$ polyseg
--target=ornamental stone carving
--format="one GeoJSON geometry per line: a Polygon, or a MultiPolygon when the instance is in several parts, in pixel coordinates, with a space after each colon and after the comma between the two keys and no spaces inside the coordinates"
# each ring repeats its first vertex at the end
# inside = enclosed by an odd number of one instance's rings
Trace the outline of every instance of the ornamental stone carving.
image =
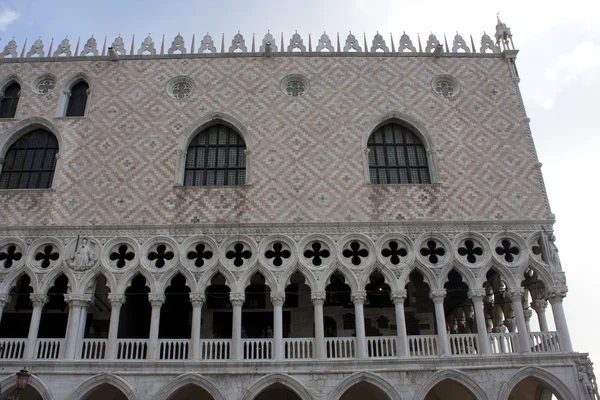
{"type": "Polygon", "coordinates": [[[292,37],[290,40],[290,43],[286,50],[289,52],[293,52],[295,48],[296,49],[300,50],[302,52],[306,52],[306,48],[304,44],[303,45],[303,40],[300,35],[296,32],[292,37]]]}
{"type": "Polygon", "coordinates": [[[327,49],[330,52],[336,51],[332,45],[329,36],[325,33],[322,34],[320,38],[317,46],[316,49],[317,52],[321,52],[323,49],[327,49]]]}
{"type": "Polygon", "coordinates": [[[562,301],[563,298],[567,296],[568,288],[565,286],[553,286],[555,287],[550,287],[546,288],[545,293],[546,297],[551,303],[555,301],[562,301]]]}
{"type": "Polygon", "coordinates": [[[44,52],[44,46],[42,41],[41,38],[37,40],[36,40],[32,46],[31,47],[26,56],[28,57],[32,57],[36,54],[40,57],[44,57],[45,53],[44,52]]]}
{"type": "Polygon", "coordinates": [[[79,238],[71,244],[67,246],[67,255],[66,262],[67,266],[75,271],[85,271],[91,268],[98,262],[100,250],[100,245],[92,239],[84,237],[79,240],[79,238]]]}
{"type": "Polygon", "coordinates": [[[45,294],[41,293],[33,293],[29,295],[30,299],[30,300],[34,307],[42,307],[49,301],[49,297],[45,294]]]}
{"type": "Polygon", "coordinates": [[[71,49],[71,45],[69,40],[67,36],[66,38],[62,40],[60,44],[58,46],[57,50],[54,52],[53,57],[57,57],[63,54],[66,56],[70,57],[72,54],[71,49]]]}
{"type": "Polygon", "coordinates": [[[205,301],[205,295],[202,293],[190,293],[189,296],[191,302],[193,307],[202,307],[205,301]]]}
{"type": "Polygon", "coordinates": [[[113,42],[111,46],[115,52],[119,54],[120,55],[127,55],[123,38],[119,35],[113,42]]]}
{"type": "Polygon", "coordinates": [[[91,53],[94,56],[98,56],[97,44],[96,40],[93,36],[89,39],[88,39],[83,49],[80,53],[79,55],[81,56],[85,56],[91,53]]]}
{"type": "Polygon", "coordinates": [[[56,80],[53,76],[45,75],[37,79],[34,88],[34,92],[38,94],[46,94],[51,92],[55,89],[56,85],[56,80]]]}
{"type": "Polygon", "coordinates": [[[454,38],[453,43],[452,52],[459,52],[457,51],[461,49],[466,53],[471,53],[470,49],[467,45],[463,37],[457,33],[454,38]]]}
{"type": "Polygon", "coordinates": [[[17,45],[14,39],[10,40],[4,48],[4,49],[0,54],[0,58],[5,58],[6,56],[10,56],[14,58],[18,57],[17,52],[17,45]]]}
{"type": "Polygon", "coordinates": [[[238,32],[234,37],[231,45],[229,48],[229,52],[232,53],[236,52],[236,50],[239,52],[245,53],[247,52],[247,48],[245,44],[245,40],[243,36],[239,31],[238,32]]]}
{"type": "Polygon", "coordinates": [[[400,303],[403,305],[407,297],[407,291],[404,289],[400,290],[394,291],[391,294],[391,298],[394,304],[400,303]]]}
{"type": "Polygon", "coordinates": [[[141,45],[140,49],[138,51],[138,55],[142,55],[146,52],[148,52],[152,55],[155,55],[156,53],[155,45],[153,40],[149,34],[144,40],[141,45]]]}
{"type": "Polygon", "coordinates": [[[425,52],[431,53],[432,52],[440,45],[440,43],[436,36],[432,33],[428,38],[426,45],[425,52]]]}
{"type": "Polygon", "coordinates": [[[233,306],[242,306],[245,301],[245,293],[237,292],[231,292],[229,296],[230,297],[230,301],[233,306]]]}
{"type": "Polygon", "coordinates": [[[360,52],[363,50],[362,49],[358,43],[358,41],[354,35],[350,32],[346,39],[345,45],[343,49],[344,52],[348,52],[351,50],[355,50],[356,52],[360,52]]]}
{"type": "Polygon", "coordinates": [[[211,36],[207,33],[201,41],[200,48],[199,46],[198,53],[204,53],[208,51],[211,53],[216,53],[217,51],[216,47],[214,46],[214,42],[211,36]]]}
{"type": "Polygon", "coordinates": [[[318,291],[314,292],[311,292],[311,299],[314,305],[323,305],[326,299],[326,292],[323,292],[318,291]]]}
{"type": "Polygon", "coordinates": [[[148,296],[149,301],[152,307],[160,307],[165,301],[166,297],[164,294],[154,293],[149,293],[148,296]]]}
{"type": "Polygon", "coordinates": [[[259,52],[264,52],[266,48],[267,44],[271,47],[271,51],[273,52],[277,52],[278,48],[275,42],[276,42],[273,36],[269,31],[264,37],[262,41],[262,43],[259,47],[259,52]]]}
{"type": "Polygon", "coordinates": [[[7,294],[0,294],[0,309],[1,309],[6,306],[6,304],[10,303],[12,297],[7,294]]]}
{"type": "Polygon", "coordinates": [[[64,301],[69,304],[70,307],[88,307],[93,301],[91,295],[85,294],[78,294],[68,293],[64,295],[64,301]]]}
{"type": "Polygon", "coordinates": [[[177,51],[181,51],[181,54],[186,54],[185,42],[183,37],[179,33],[174,39],[172,43],[170,48],[168,50],[168,54],[173,54],[177,51]]]}
{"type": "Polygon", "coordinates": [[[285,293],[275,292],[271,292],[270,296],[272,304],[275,306],[282,306],[285,301],[285,293]]]}
{"type": "Polygon", "coordinates": [[[434,300],[434,302],[437,301],[442,301],[446,296],[446,289],[432,289],[429,295],[430,299],[434,300]]]}
{"type": "Polygon", "coordinates": [[[470,289],[468,292],[468,298],[473,299],[481,301],[486,295],[486,290],[483,288],[473,288],[475,289],[470,289]]]}
{"type": "Polygon", "coordinates": [[[117,294],[109,293],[108,295],[108,299],[112,306],[122,306],[126,301],[126,296],[123,294],[117,294]]]}
{"type": "Polygon", "coordinates": [[[516,288],[508,288],[505,293],[506,297],[510,298],[512,302],[513,301],[521,301],[522,298],[524,294],[524,288],[520,287],[516,288]]]}
{"type": "Polygon", "coordinates": [[[404,32],[400,39],[399,44],[398,51],[401,52],[408,50],[412,52],[416,52],[416,49],[413,44],[412,41],[406,33],[404,32]]]}
{"type": "Polygon", "coordinates": [[[580,360],[576,360],[577,373],[578,379],[581,383],[584,389],[586,400],[600,400],[600,395],[598,391],[598,387],[595,375],[593,369],[593,364],[588,356],[584,361],[580,360]]]}
{"type": "Polygon", "coordinates": [[[385,52],[389,52],[389,49],[386,44],[385,41],[381,35],[377,32],[372,41],[372,45],[370,51],[373,52],[377,52],[377,50],[381,50],[385,52]]]}
{"type": "Polygon", "coordinates": [[[353,291],[351,294],[351,299],[354,304],[364,304],[364,303],[366,299],[366,291],[353,291]]]}

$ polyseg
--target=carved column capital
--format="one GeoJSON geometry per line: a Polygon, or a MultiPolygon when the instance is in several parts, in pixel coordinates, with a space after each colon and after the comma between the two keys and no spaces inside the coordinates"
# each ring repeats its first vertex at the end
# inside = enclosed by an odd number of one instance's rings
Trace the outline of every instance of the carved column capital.
{"type": "Polygon", "coordinates": [[[68,97],[70,97],[71,93],[71,91],[69,90],[64,90],[62,91],[63,95],[64,95],[68,97]]]}
{"type": "Polygon", "coordinates": [[[546,297],[551,303],[556,302],[562,302],[562,299],[567,296],[566,295],[569,289],[565,286],[555,286],[551,287],[547,287],[545,291],[546,297]]]}
{"type": "Polygon", "coordinates": [[[163,294],[153,293],[149,293],[148,295],[149,303],[150,301],[152,307],[160,307],[164,304],[165,300],[165,295],[163,294]]]}
{"type": "Polygon", "coordinates": [[[69,304],[69,307],[85,307],[87,308],[92,301],[92,297],[91,295],[83,294],[76,294],[68,293],[64,295],[64,301],[69,304]]]}
{"type": "Polygon", "coordinates": [[[205,301],[205,295],[202,293],[190,293],[189,296],[191,302],[193,307],[202,307],[205,301]]]}
{"type": "Polygon", "coordinates": [[[270,296],[273,306],[282,306],[285,301],[285,295],[284,293],[276,292],[271,292],[270,296]]]}
{"type": "Polygon", "coordinates": [[[438,301],[442,302],[446,295],[446,289],[432,289],[430,292],[429,296],[434,302],[438,301]]]}
{"type": "Polygon", "coordinates": [[[513,301],[521,301],[524,295],[524,288],[520,287],[516,287],[518,288],[508,288],[505,293],[506,293],[506,297],[510,298],[512,302],[513,301]]]}
{"type": "Polygon", "coordinates": [[[530,308],[528,308],[524,310],[524,315],[525,321],[529,321],[531,318],[533,314],[533,310],[530,308]]]}
{"type": "Polygon", "coordinates": [[[11,296],[7,294],[0,294],[0,307],[4,307],[6,304],[10,303],[11,299],[11,296]]]}
{"type": "Polygon", "coordinates": [[[394,291],[391,294],[391,298],[394,304],[404,304],[405,301],[407,297],[407,291],[404,289],[400,290],[394,291]]]}
{"type": "Polygon", "coordinates": [[[483,299],[486,295],[486,290],[483,288],[477,288],[473,289],[468,290],[468,297],[474,301],[483,301],[483,299]]]}
{"type": "Polygon", "coordinates": [[[230,301],[233,306],[242,306],[245,301],[245,293],[235,292],[231,292],[230,295],[230,301]]]}
{"type": "Polygon", "coordinates": [[[353,303],[356,304],[364,304],[364,303],[366,299],[366,291],[353,291],[351,294],[351,298],[353,303]]]}
{"type": "Polygon", "coordinates": [[[126,296],[123,294],[114,294],[110,293],[109,295],[108,293],[108,299],[112,306],[122,306],[126,301],[126,296]]]}
{"type": "Polygon", "coordinates": [[[34,307],[43,307],[49,300],[48,296],[46,294],[40,293],[31,293],[30,296],[30,300],[34,307]]]}
{"type": "Polygon", "coordinates": [[[530,303],[531,307],[536,313],[540,313],[545,312],[546,307],[547,309],[548,304],[547,300],[543,299],[537,299],[539,300],[535,300],[530,303]]]}
{"type": "Polygon", "coordinates": [[[314,305],[323,305],[326,299],[326,292],[320,292],[316,291],[318,292],[311,292],[311,299],[314,305]]]}

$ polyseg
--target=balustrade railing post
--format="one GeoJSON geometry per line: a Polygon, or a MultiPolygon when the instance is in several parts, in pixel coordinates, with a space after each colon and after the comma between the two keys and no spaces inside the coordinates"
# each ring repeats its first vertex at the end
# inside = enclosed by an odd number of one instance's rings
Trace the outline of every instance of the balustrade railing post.
{"type": "Polygon", "coordinates": [[[357,358],[367,358],[366,340],[364,318],[364,308],[363,306],[366,299],[366,291],[356,291],[351,294],[352,300],[354,304],[355,310],[356,341],[357,349],[357,358]]]}
{"type": "Polygon", "coordinates": [[[472,301],[475,313],[476,323],[477,327],[479,347],[478,351],[482,354],[491,354],[490,340],[489,339],[484,313],[484,305],[483,300],[486,294],[484,289],[471,289],[468,293],[469,297],[472,301]]]}
{"type": "Polygon", "coordinates": [[[242,326],[242,306],[245,300],[245,293],[238,293],[230,292],[230,301],[232,305],[233,310],[232,321],[232,333],[231,356],[231,360],[242,360],[243,356],[241,336],[242,326]]]}
{"type": "Polygon", "coordinates": [[[437,327],[438,345],[441,351],[440,352],[441,355],[450,355],[449,345],[449,341],[447,333],[446,323],[443,302],[446,295],[446,289],[433,289],[430,293],[430,297],[434,302],[437,327]]]}
{"type": "Polygon", "coordinates": [[[159,354],[160,348],[158,340],[160,321],[160,313],[162,305],[165,300],[164,294],[149,293],[148,297],[152,308],[150,330],[148,348],[148,359],[155,360],[159,358],[159,354]]]}
{"type": "Polygon", "coordinates": [[[33,305],[33,310],[32,312],[24,358],[27,359],[33,359],[34,357],[37,343],[37,339],[41,315],[43,307],[49,300],[47,295],[38,293],[30,293],[30,299],[33,305]]]}
{"type": "Polygon", "coordinates": [[[524,289],[521,287],[517,288],[509,288],[506,292],[507,296],[512,300],[513,308],[515,313],[515,317],[517,324],[518,334],[520,346],[521,353],[527,353],[531,352],[531,344],[528,331],[526,327],[523,309],[522,300],[524,293],[524,289]]]}
{"type": "Polygon", "coordinates": [[[190,293],[189,297],[191,301],[193,309],[192,320],[191,338],[190,343],[191,349],[190,353],[189,358],[193,360],[199,360],[201,355],[201,317],[202,307],[204,303],[205,298],[204,294],[200,293],[190,293]]]}
{"type": "Polygon", "coordinates": [[[106,350],[106,359],[112,360],[116,358],[117,354],[116,355],[117,350],[118,334],[121,307],[126,302],[126,296],[123,294],[109,294],[108,297],[109,301],[111,304],[111,310],[110,321],[107,345],[106,350]]]}
{"type": "Polygon", "coordinates": [[[322,359],[326,357],[325,347],[324,326],[323,305],[325,301],[326,297],[326,292],[312,292],[311,297],[314,307],[314,315],[315,337],[315,346],[314,350],[315,358],[322,359]]]}
{"type": "Polygon", "coordinates": [[[395,308],[396,323],[397,329],[397,345],[396,343],[398,357],[408,357],[409,347],[406,326],[405,318],[404,305],[407,295],[406,290],[400,290],[392,293],[392,300],[394,304],[395,308]]]}
{"type": "Polygon", "coordinates": [[[283,331],[282,310],[283,304],[285,300],[285,294],[273,292],[271,294],[271,300],[273,305],[274,311],[274,340],[273,344],[274,348],[273,353],[273,358],[276,360],[283,360],[283,331]]]}
{"type": "Polygon", "coordinates": [[[573,352],[573,348],[563,306],[563,298],[566,297],[567,289],[566,287],[551,287],[546,290],[546,295],[551,304],[554,317],[556,329],[558,333],[558,337],[561,348],[561,351],[568,352],[573,352]]]}

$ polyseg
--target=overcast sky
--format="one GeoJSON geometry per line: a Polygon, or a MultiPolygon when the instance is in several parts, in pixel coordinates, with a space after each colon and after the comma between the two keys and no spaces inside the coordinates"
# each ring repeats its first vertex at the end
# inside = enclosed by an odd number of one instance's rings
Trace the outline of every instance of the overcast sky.
{"type": "Polygon", "coordinates": [[[45,41],[47,51],[51,39],[55,38],[55,45],[68,34],[73,46],[80,35],[83,44],[93,33],[100,45],[106,35],[110,43],[120,33],[130,47],[132,34],[136,35],[136,50],[146,34],[151,33],[157,43],[165,33],[167,45],[179,31],[190,45],[192,34],[196,34],[196,46],[207,31],[216,39],[224,32],[228,44],[238,30],[249,40],[254,32],[258,41],[269,29],[275,36],[284,33],[287,42],[296,29],[306,40],[309,32],[314,40],[325,30],[332,37],[338,31],[344,36],[350,31],[360,36],[365,31],[369,40],[378,30],[386,40],[392,32],[397,43],[403,30],[415,40],[419,32],[424,40],[431,31],[441,38],[445,31],[451,40],[457,30],[466,38],[472,33],[477,44],[483,32],[494,34],[497,12],[512,30],[516,48],[520,50],[518,58],[521,86],[553,211],[557,218],[555,231],[563,267],[567,273],[569,293],[564,303],[575,350],[591,353],[592,360],[600,361],[600,342],[596,336],[600,327],[598,305],[594,298],[600,287],[600,247],[596,254],[594,226],[599,226],[598,198],[600,138],[598,131],[600,83],[600,1],[584,0],[557,1],[507,0],[500,2],[431,0],[427,1],[381,0],[306,0],[302,1],[264,0],[168,0],[123,1],[41,0],[0,0],[0,49],[13,37],[21,47],[26,37],[30,46],[39,36],[45,41]]]}

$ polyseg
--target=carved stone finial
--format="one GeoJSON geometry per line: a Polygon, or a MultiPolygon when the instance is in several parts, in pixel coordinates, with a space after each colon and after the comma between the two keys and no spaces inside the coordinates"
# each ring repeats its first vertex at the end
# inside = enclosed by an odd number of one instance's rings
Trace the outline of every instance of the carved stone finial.
{"type": "Polygon", "coordinates": [[[11,39],[4,48],[4,49],[0,54],[0,58],[5,58],[6,56],[10,56],[14,58],[18,57],[17,50],[17,46],[16,42],[13,37],[12,41],[11,39]]]}
{"type": "Polygon", "coordinates": [[[168,54],[175,54],[173,53],[180,50],[181,54],[186,54],[186,51],[184,39],[179,33],[174,39],[171,46],[168,50],[168,54]]]}
{"type": "Polygon", "coordinates": [[[268,43],[270,47],[272,52],[277,52],[278,48],[276,44],[276,41],[273,36],[269,31],[264,37],[262,41],[262,43],[259,47],[259,52],[265,52],[268,43]]]}
{"type": "Polygon", "coordinates": [[[481,42],[480,53],[485,53],[488,49],[492,51],[492,53],[500,53],[500,49],[494,42],[491,37],[484,32],[483,37],[482,35],[481,42]]]}
{"type": "Polygon", "coordinates": [[[124,42],[123,38],[119,35],[114,41],[111,46],[115,52],[119,54],[120,55],[126,55],[126,50],[124,46],[124,42]]]}
{"type": "Polygon", "coordinates": [[[509,49],[510,42],[512,39],[512,35],[510,29],[506,25],[506,24],[501,21],[498,15],[497,20],[496,31],[495,36],[496,40],[496,44],[499,45],[502,43],[502,45],[505,50],[509,49]]]}
{"type": "Polygon", "coordinates": [[[290,44],[287,48],[287,52],[291,52],[295,49],[299,49],[302,52],[306,52],[306,48],[304,44],[303,45],[303,40],[300,35],[296,32],[292,37],[290,40],[290,44]]]}
{"type": "Polygon", "coordinates": [[[432,32],[428,38],[426,45],[425,52],[430,53],[434,51],[440,44],[439,40],[436,37],[432,32]]]}
{"type": "Polygon", "coordinates": [[[70,57],[72,54],[71,49],[71,45],[69,40],[67,36],[66,38],[62,40],[60,44],[58,46],[56,51],[54,52],[53,57],[57,57],[63,54],[70,57]]]}
{"type": "Polygon", "coordinates": [[[405,33],[404,32],[400,39],[398,51],[400,52],[404,52],[405,50],[409,50],[414,53],[416,50],[409,36],[405,33]]]}
{"type": "Polygon", "coordinates": [[[214,42],[211,36],[207,33],[201,41],[201,43],[198,49],[198,53],[203,53],[207,51],[209,51],[212,53],[216,53],[217,51],[216,46],[215,48],[214,42]]]}
{"type": "Polygon", "coordinates": [[[232,53],[236,52],[236,50],[240,50],[243,54],[247,52],[247,48],[245,44],[245,40],[243,36],[239,31],[234,37],[228,51],[232,53]]]}
{"type": "Polygon", "coordinates": [[[155,55],[156,53],[155,45],[153,40],[149,34],[144,40],[141,45],[140,49],[138,51],[138,55],[143,55],[147,50],[151,55],[155,55]]]}
{"type": "Polygon", "coordinates": [[[389,49],[386,44],[385,41],[381,35],[377,32],[372,41],[372,45],[370,50],[371,52],[375,52],[379,49],[380,49],[385,52],[389,52],[389,49]]]}
{"type": "Polygon", "coordinates": [[[36,54],[41,57],[44,57],[45,53],[44,52],[44,47],[43,43],[41,39],[37,39],[39,40],[36,40],[27,54],[27,57],[31,57],[36,54]]]}
{"type": "Polygon", "coordinates": [[[335,51],[333,45],[332,47],[331,41],[328,35],[324,32],[321,36],[315,51],[320,52],[324,49],[326,49],[331,52],[335,51]]]}
{"type": "Polygon", "coordinates": [[[343,49],[344,52],[348,52],[352,49],[356,51],[357,52],[362,52],[362,49],[359,44],[355,36],[350,32],[346,39],[345,45],[343,49]]]}
{"type": "Polygon", "coordinates": [[[84,48],[79,55],[83,56],[87,55],[91,53],[92,55],[97,56],[98,54],[97,46],[97,42],[95,38],[92,36],[91,38],[87,40],[86,45],[85,43],[84,48]]]}
{"type": "Polygon", "coordinates": [[[453,44],[452,51],[456,53],[460,49],[464,50],[465,53],[471,53],[471,51],[463,37],[457,33],[454,38],[453,40],[453,44]]]}

